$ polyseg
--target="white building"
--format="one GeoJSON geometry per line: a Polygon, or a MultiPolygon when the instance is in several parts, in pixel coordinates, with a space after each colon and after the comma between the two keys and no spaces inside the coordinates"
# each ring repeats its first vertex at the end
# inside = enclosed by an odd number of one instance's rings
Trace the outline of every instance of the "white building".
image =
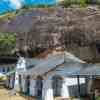
{"type": "Polygon", "coordinates": [[[20,91],[27,94],[28,95],[36,97],[39,97],[43,99],[44,100],[54,100],[54,96],[55,97],[59,96],[63,98],[75,97],[79,97],[79,91],[81,95],[85,95],[87,93],[86,86],[86,80],[84,77],[78,78],[75,76],[73,77],[74,73],[76,76],[76,72],[81,70],[81,69],[85,63],[86,62],[82,61],[69,53],[65,52],[58,52],[54,51],[49,54],[46,54],[44,58],[39,57],[31,59],[26,58],[22,57],[20,57],[20,58],[17,65],[15,81],[15,87],[16,91],[20,91]],[[83,91],[80,91],[78,86],[80,83],[81,89],[83,91]]]}
{"type": "MultiPolygon", "coordinates": [[[[65,51],[61,52],[55,51],[53,51],[50,53],[44,55],[46,56],[42,57],[36,57],[32,59],[23,57],[20,57],[18,62],[17,65],[16,73],[15,78],[15,83],[14,90],[22,92],[30,96],[42,98],[44,100],[54,100],[54,97],[68,98],[73,97],[77,97],[84,96],[90,93],[91,91],[92,84],[93,80],[91,80],[91,77],[86,78],[88,77],[86,76],[92,76],[92,74],[95,75],[96,68],[98,71],[99,65],[100,64],[96,64],[94,65],[90,64],[90,65],[79,59],[73,55],[65,51]],[[91,66],[91,69],[89,70],[90,67],[88,66],[91,66]],[[94,74],[93,72],[94,70],[94,74]]],[[[14,77],[13,71],[9,76],[14,77]]],[[[14,82],[10,82],[10,86],[12,86],[11,84],[14,82]]],[[[10,81],[14,81],[12,80],[10,79],[10,81]]]]}

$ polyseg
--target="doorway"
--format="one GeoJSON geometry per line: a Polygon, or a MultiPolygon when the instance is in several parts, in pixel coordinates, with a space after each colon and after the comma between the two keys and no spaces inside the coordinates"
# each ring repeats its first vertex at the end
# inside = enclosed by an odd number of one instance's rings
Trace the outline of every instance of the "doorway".
{"type": "Polygon", "coordinates": [[[63,82],[63,78],[59,76],[55,76],[51,79],[53,80],[52,85],[53,89],[53,93],[54,97],[62,96],[61,95],[61,91],[63,82]]]}
{"type": "Polygon", "coordinates": [[[42,93],[43,83],[43,78],[40,76],[37,77],[36,86],[36,93],[37,97],[41,97],[40,98],[42,97],[42,93]]]}
{"type": "Polygon", "coordinates": [[[26,79],[26,83],[25,81],[26,85],[26,94],[29,95],[30,95],[30,76],[27,76],[26,79]]]}

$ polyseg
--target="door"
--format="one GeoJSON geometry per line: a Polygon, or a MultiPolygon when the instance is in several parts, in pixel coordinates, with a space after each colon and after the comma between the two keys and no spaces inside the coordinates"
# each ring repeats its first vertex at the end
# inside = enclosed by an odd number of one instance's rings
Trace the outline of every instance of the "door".
{"type": "Polygon", "coordinates": [[[37,97],[42,97],[42,93],[43,83],[42,79],[43,81],[42,77],[38,76],[40,77],[37,77],[36,85],[37,97]]]}
{"type": "Polygon", "coordinates": [[[30,76],[27,76],[26,79],[26,94],[29,95],[30,95],[30,76]]]}

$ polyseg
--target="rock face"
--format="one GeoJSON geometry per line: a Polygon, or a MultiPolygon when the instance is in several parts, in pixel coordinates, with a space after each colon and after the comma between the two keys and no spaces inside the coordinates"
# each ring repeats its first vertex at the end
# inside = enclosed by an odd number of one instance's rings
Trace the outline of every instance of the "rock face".
{"type": "MultiPolygon", "coordinates": [[[[21,16],[16,17],[12,23],[14,23],[16,22],[15,28],[16,32],[19,31],[17,34],[18,40],[20,45],[28,45],[30,47],[40,47],[44,48],[53,47],[58,45],[63,46],[67,46],[71,44],[74,44],[80,46],[87,46],[92,44],[99,40],[100,36],[99,37],[100,22],[100,18],[99,11],[84,9],[63,9],[59,8],[61,9],[36,9],[29,13],[29,12],[21,16]],[[16,27],[16,25],[18,26],[20,27],[16,27]],[[23,42],[20,42],[21,41],[23,42]]],[[[9,24],[11,24],[10,22],[9,24]]],[[[13,25],[12,27],[14,27],[13,25]]],[[[21,47],[23,46],[19,46],[21,47]]]]}
{"type": "Polygon", "coordinates": [[[17,40],[17,45],[16,43],[17,48],[22,49],[26,47],[33,49],[36,48],[50,48],[58,46],[66,48],[68,51],[72,51],[75,55],[85,59],[94,59],[99,57],[100,43],[100,11],[98,10],[82,8],[77,8],[73,9],[69,8],[65,9],[65,8],[35,8],[23,14],[10,19],[8,22],[0,22],[1,28],[0,26],[0,31],[5,32],[16,32],[17,40]]]}

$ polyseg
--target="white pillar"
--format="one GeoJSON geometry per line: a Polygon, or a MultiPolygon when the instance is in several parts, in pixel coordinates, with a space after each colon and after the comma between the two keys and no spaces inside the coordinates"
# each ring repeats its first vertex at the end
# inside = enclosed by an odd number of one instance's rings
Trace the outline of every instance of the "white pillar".
{"type": "Polygon", "coordinates": [[[21,76],[22,82],[22,92],[25,93],[26,91],[26,87],[25,84],[26,86],[25,81],[25,76],[23,75],[21,76]]]}
{"type": "Polygon", "coordinates": [[[43,85],[42,98],[44,100],[54,100],[53,93],[52,84],[52,80],[43,80],[43,85]]]}
{"type": "Polygon", "coordinates": [[[14,88],[16,91],[20,91],[19,80],[19,74],[20,70],[25,71],[26,69],[26,61],[24,57],[19,57],[19,59],[17,63],[15,76],[15,81],[14,88]]]}
{"type": "Polygon", "coordinates": [[[12,90],[13,86],[13,76],[11,74],[10,81],[10,87],[12,90]]]}
{"type": "Polygon", "coordinates": [[[30,82],[30,95],[32,96],[36,96],[36,80],[31,79],[30,82]]]}
{"type": "Polygon", "coordinates": [[[88,94],[91,94],[92,91],[91,90],[93,84],[93,80],[92,77],[89,81],[88,79],[87,90],[88,94]]]}
{"type": "Polygon", "coordinates": [[[13,75],[10,76],[10,81],[9,86],[12,90],[13,86],[13,75]]]}
{"type": "Polygon", "coordinates": [[[19,76],[17,71],[15,75],[15,80],[14,89],[19,92],[20,91],[19,82],[19,76]]]}
{"type": "Polygon", "coordinates": [[[66,83],[66,79],[64,79],[63,82],[61,92],[61,97],[64,98],[69,98],[69,94],[68,87],[66,83]]]}

